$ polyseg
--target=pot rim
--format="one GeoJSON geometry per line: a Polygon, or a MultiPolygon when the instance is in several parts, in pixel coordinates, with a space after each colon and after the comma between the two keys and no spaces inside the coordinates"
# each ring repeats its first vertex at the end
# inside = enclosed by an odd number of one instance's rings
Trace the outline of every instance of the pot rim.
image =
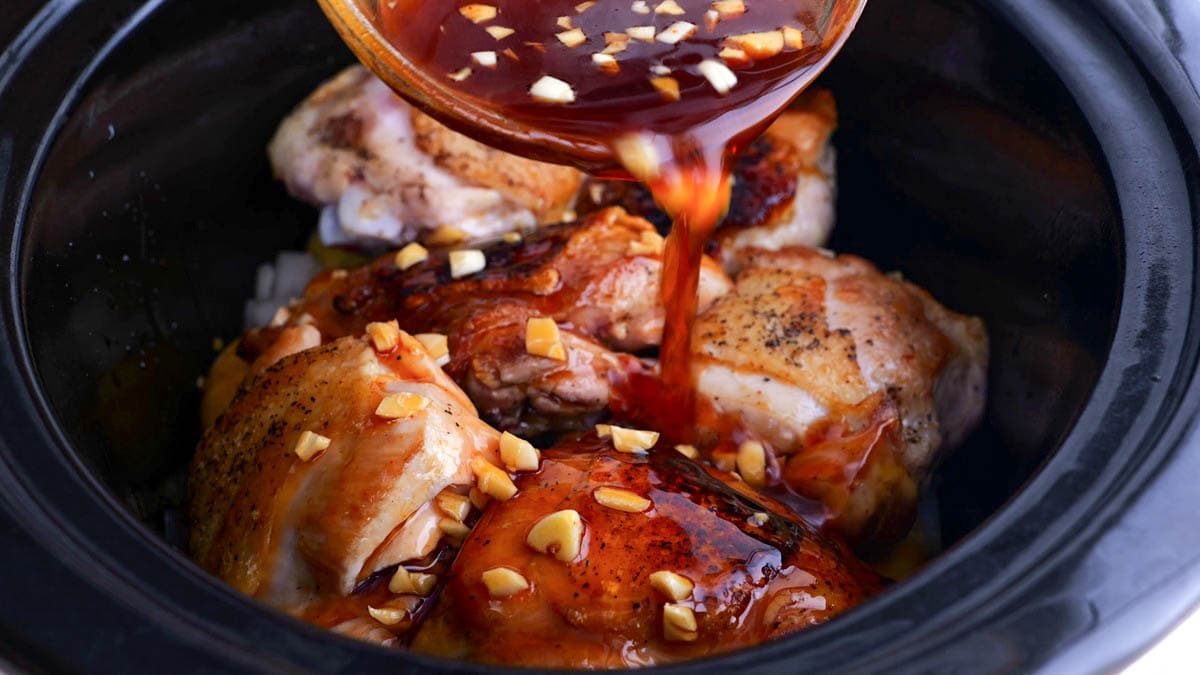
{"type": "MultiPolygon", "coordinates": [[[[1123,220],[1125,259],[1139,262],[1122,270],[1120,314],[1107,360],[1087,405],[1057,451],[1014,497],[985,523],[911,579],[831,623],[748,650],[662,669],[755,670],[817,662],[830,669],[875,670],[902,663],[915,669],[946,663],[947,646],[975,639],[1002,640],[1016,600],[1045,594],[1045,608],[1085,613],[1093,619],[1065,644],[1054,663],[1076,670],[1103,670],[1131,657],[1151,636],[1123,636],[1116,628],[1135,615],[1157,636],[1200,597],[1200,566],[1194,562],[1163,573],[1179,585],[1158,596],[1142,598],[1137,613],[1102,612],[1083,598],[1055,598],[1055,592],[1097,548],[1139,541],[1126,527],[1137,507],[1169,474],[1200,466],[1200,439],[1194,414],[1200,409],[1200,281],[1198,277],[1197,144],[1200,139],[1200,101],[1188,82],[1187,65],[1121,1],[1101,0],[1094,14],[1072,3],[1047,0],[990,0],[997,16],[1017,26],[1057,72],[1092,126],[1108,164],[1123,220]],[[942,582],[970,589],[951,602],[929,603],[929,593],[942,582]],[[1071,469],[1097,453],[1109,456],[1099,472],[1071,469]],[[1063,511],[1049,502],[1073,495],[1075,506],[1063,511]],[[1153,181],[1137,182],[1147,174],[1144,157],[1154,158],[1153,181]]],[[[37,134],[0,133],[0,242],[5,252],[0,318],[6,338],[0,349],[0,388],[13,394],[0,409],[0,504],[38,543],[77,574],[83,587],[104,595],[134,614],[177,631],[182,645],[220,651],[230,670],[372,670],[399,666],[492,671],[497,669],[391,651],[349,640],[266,608],[211,578],[129,516],[78,457],[42,394],[24,328],[22,263],[25,218],[40,169],[65,118],[109,52],[164,4],[159,0],[107,8],[122,22],[72,79],[72,85],[37,134]],[[205,616],[188,611],[203,601],[205,616]]],[[[30,56],[52,48],[62,25],[78,21],[84,2],[49,2],[0,59],[0,99],[11,100],[29,74],[25,63],[30,56]]],[[[1200,540],[1158,540],[1150,545],[1193,561],[1200,557],[1200,540]]],[[[1052,657],[1046,649],[1027,655],[1026,667],[1047,665],[1052,657]]],[[[973,655],[972,668],[1004,665],[988,653],[973,655]]],[[[11,110],[0,112],[0,132],[9,130],[11,110]]],[[[1131,572],[1136,555],[1119,561],[1131,572]]],[[[1193,512],[1200,510],[1200,493],[1193,493],[1193,512]]]]}

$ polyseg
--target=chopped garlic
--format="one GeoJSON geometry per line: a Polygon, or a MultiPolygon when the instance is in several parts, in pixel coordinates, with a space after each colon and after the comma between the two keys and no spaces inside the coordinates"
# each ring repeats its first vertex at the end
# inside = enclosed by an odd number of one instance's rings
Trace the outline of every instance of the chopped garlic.
{"type": "Polygon", "coordinates": [[[650,80],[653,87],[666,99],[670,101],[677,101],[681,99],[680,88],[678,82],[675,78],[669,77],[657,77],[650,80]]]}
{"type": "Polygon", "coordinates": [[[436,585],[437,575],[411,572],[401,566],[395,572],[388,585],[389,592],[400,595],[413,595],[428,596],[433,590],[436,585]]]}
{"type": "Polygon", "coordinates": [[[718,0],[712,3],[712,9],[719,14],[721,18],[732,18],[743,14],[746,10],[743,0],[718,0]]]}
{"type": "Polygon", "coordinates": [[[727,61],[740,62],[748,61],[748,56],[743,50],[730,47],[725,47],[717,54],[720,58],[727,61]]]}
{"type": "Polygon", "coordinates": [[[790,49],[794,49],[798,50],[803,48],[804,44],[803,35],[801,31],[793,27],[786,26],[781,29],[783,36],[785,45],[790,49]]]}
{"type": "Polygon", "coordinates": [[[675,450],[686,457],[692,459],[696,459],[699,453],[693,445],[685,444],[680,444],[675,446],[675,450]]]}
{"type": "Polygon", "coordinates": [[[634,26],[626,29],[626,33],[632,38],[649,43],[654,41],[655,30],[653,26],[634,26]]]}
{"type": "Polygon", "coordinates": [[[664,638],[670,641],[683,641],[689,642],[697,640],[697,622],[694,612],[691,608],[681,605],[669,603],[664,606],[663,614],[664,630],[664,638]]]}
{"type": "Polygon", "coordinates": [[[572,562],[581,552],[584,526],[578,511],[570,509],[558,511],[542,518],[529,531],[526,542],[530,547],[540,552],[553,555],[562,562],[572,562]]]}
{"type": "Polygon", "coordinates": [[[575,48],[585,43],[587,39],[582,30],[575,28],[563,32],[557,33],[556,38],[563,44],[569,48],[575,48]]]}
{"type": "Polygon", "coordinates": [[[484,509],[490,500],[490,496],[484,493],[476,487],[472,487],[468,493],[468,497],[474,507],[480,510],[484,509]]]}
{"type": "Polygon", "coordinates": [[[450,356],[448,346],[448,336],[435,333],[423,333],[414,336],[422,345],[434,360],[437,366],[444,366],[450,362],[450,356]]]}
{"type": "Polygon", "coordinates": [[[566,360],[566,349],[561,340],[561,335],[558,327],[553,318],[545,317],[527,319],[525,335],[526,351],[531,355],[544,357],[562,361],[566,360]]]}
{"type": "Polygon", "coordinates": [[[747,33],[728,36],[725,40],[725,45],[742,50],[752,59],[759,59],[768,58],[780,53],[783,49],[784,43],[784,34],[780,31],[770,31],[747,33]]]}
{"type": "Polygon", "coordinates": [[[449,258],[451,277],[457,279],[482,271],[486,266],[486,257],[482,251],[475,249],[464,249],[450,252],[449,258]]]}
{"type": "Polygon", "coordinates": [[[630,174],[644,182],[648,182],[659,175],[661,168],[661,159],[652,137],[644,133],[628,133],[616,139],[612,146],[618,159],[630,174]]]}
{"type": "Polygon", "coordinates": [[[543,76],[530,87],[530,94],[536,101],[544,103],[565,104],[575,101],[575,92],[568,83],[549,75],[543,76]]]}
{"type": "Polygon", "coordinates": [[[435,496],[435,503],[440,511],[449,517],[461,522],[465,521],[470,512],[472,505],[468,497],[454,492],[444,491],[435,496]]]}
{"type": "Polygon", "coordinates": [[[603,53],[608,54],[615,54],[625,50],[631,38],[628,34],[624,33],[606,32],[604,36],[606,43],[606,47],[603,53]]]}
{"type": "Polygon", "coordinates": [[[680,21],[672,24],[657,35],[656,39],[660,42],[673,45],[689,37],[695,33],[697,28],[696,25],[685,21],[680,21]]]}
{"type": "Polygon", "coordinates": [[[596,502],[608,508],[629,513],[639,513],[644,511],[652,505],[652,501],[629,490],[609,487],[599,487],[593,493],[593,497],[596,502]]]}
{"type": "Polygon", "coordinates": [[[678,602],[683,601],[691,595],[694,588],[693,582],[685,577],[672,571],[661,570],[651,574],[649,578],[652,587],[662,593],[673,601],[678,602]]]}
{"type": "Polygon", "coordinates": [[[369,605],[367,609],[370,616],[381,624],[392,626],[401,623],[410,616],[407,610],[396,608],[377,608],[369,605]]]}
{"type": "Polygon", "coordinates": [[[707,59],[698,64],[698,69],[716,91],[722,95],[728,93],[737,83],[737,77],[729,68],[717,60],[707,59]]]}
{"type": "Polygon", "coordinates": [[[621,452],[633,454],[643,454],[656,444],[660,436],[658,432],[644,430],[630,429],[613,425],[609,425],[610,432],[614,448],[621,452]]]}
{"type": "Polygon", "coordinates": [[[618,72],[620,68],[618,62],[612,55],[605,53],[593,53],[591,57],[593,63],[601,70],[605,72],[612,73],[618,72]]]}
{"type": "Polygon", "coordinates": [[[540,460],[540,452],[529,442],[506,431],[501,435],[500,444],[500,452],[501,460],[509,471],[537,471],[540,460]]]}
{"type": "Polygon", "coordinates": [[[497,63],[497,55],[495,51],[480,51],[471,53],[472,60],[479,65],[490,68],[496,67],[497,63]]]}
{"type": "Polygon", "coordinates": [[[383,352],[389,352],[396,348],[400,341],[401,334],[396,319],[386,323],[380,322],[376,322],[368,323],[365,330],[371,341],[376,351],[383,352]]]}
{"type": "Polygon", "coordinates": [[[705,25],[710,32],[715,30],[719,22],[720,16],[716,10],[710,9],[704,13],[705,25]]]}
{"type": "Polygon", "coordinates": [[[675,16],[679,16],[686,13],[684,9],[674,0],[665,0],[654,8],[654,13],[675,16]]]}
{"type": "Polygon", "coordinates": [[[409,417],[422,410],[430,404],[430,400],[421,395],[409,392],[402,392],[386,396],[379,404],[375,412],[377,416],[389,419],[397,419],[409,417]]]}
{"type": "Polygon", "coordinates": [[[737,471],[746,482],[755,486],[762,486],[766,480],[766,455],[764,445],[757,441],[745,441],[738,448],[736,459],[737,471]]]}
{"type": "Polygon", "coordinates": [[[488,591],[489,597],[496,599],[509,597],[529,588],[528,580],[518,572],[504,567],[497,567],[484,571],[481,575],[481,579],[488,591]]]}
{"type": "Polygon", "coordinates": [[[471,461],[471,468],[476,478],[479,490],[490,497],[504,501],[516,494],[517,488],[507,473],[492,464],[482,457],[477,457],[471,461]]]}
{"type": "Polygon", "coordinates": [[[470,533],[470,528],[460,521],[452,518],[443,518],[438,521],[438,527],[440,531],[455,540],[461,540],[466,538],[470,533]]]}
{"type": "Polygon", "coordinates": [[[404,247],[396,254],[395,263],[401,270],[405,270],[428,259],[429,255],[428,250],[418,243],[414,242],[404,247]]]}
{"type": "Polygon", "coordinates": [[[490,26],[485,29],[496,41],[502,40],[515,33],[514,29],[508,27],[498,26],[490,26]]]}
{"type": "Polygon", "coordinates": [[[487,22],[495,18],[498,12],[497,8],[493,6],[484,4],[468,4],[458,9],[461,15],[476,24],[487,22]]]}
{"type": "Polygon", "coordinates": [[[312,459],[315,455],[329,447],[331,443],[331,439],[311,431],[306,430],[302,432],[293,450],[300,460],[306,462],[312,459]]]}

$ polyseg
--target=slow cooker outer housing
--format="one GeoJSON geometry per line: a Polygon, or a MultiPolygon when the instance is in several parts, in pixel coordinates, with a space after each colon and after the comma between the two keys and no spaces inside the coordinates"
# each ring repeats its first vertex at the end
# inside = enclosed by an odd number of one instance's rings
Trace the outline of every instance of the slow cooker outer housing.
{"type": "MultiPolygon", "coordinates": [[[[1002,510],[913,579],[839,620],[784,641],[694,665],[717,672],[744,669],[1007,671],[1059,666],[1075,671],[1102,669],[1126,660],[1164,631],[1200,598],[1200,490],[1200,446],[1195,419],[1200,400],[1196,371],[1200,342],[1197,242],[1200,47],[1188,39],[1200,35],[1200,8],[1192,0],[1084,3],[995,0],[983,3],[993,20],[1011,23],[1063,80],[1097,139],[1123,225],[1120,311],[1112,327],[1108,355],[1085,406],[1057,451],[1002,510]]],[[[46,282],[28,266],[30,241],[46,241],[47,231],[30,232],[31,204],[66,119],[97,65],[164,3],[114,2],[26,2],[8,2],[0,27],[0,43],[12,44],[0,58],[0,242],[4,255],[0,387],[0,655],[29,670],[322,671],[390,670],[451,666],[363,646],[274,614],[218,585],[130,518],[98,480],[94,461],[72,443],[45,389],[34,352],[54,336],[31,334],[30,328],[55,309],[26,291],[46,282]]],[[[231,303],[245,289],[223,289],[231,303]]],[[[1017,225],[1007,235],[1025,235],[1017,225]]]]}

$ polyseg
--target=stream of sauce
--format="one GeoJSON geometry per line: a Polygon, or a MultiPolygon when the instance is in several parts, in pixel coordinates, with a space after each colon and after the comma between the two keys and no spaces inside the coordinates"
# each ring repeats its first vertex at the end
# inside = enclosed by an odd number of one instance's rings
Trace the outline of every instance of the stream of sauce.
{"type": "MultiPolygon", "coordinates": [[[[531,147],[541,142],[558,150],[546,158],[610,177],[640,179],[674,222],[665,250],[661,292],[667,315],[661,350],[661,385],[653,407],[690,417],[695,409],[690,364],[690,332],[695,312],[702,249],[728,207],[733,159],[811,82],[839,45],[862,3],[846,0],[489,0],[381,0],[374,18],[388,41],[424,74],[444,99],[509,122],[531,147]]],[[[512,148],[512,141],[481,127],[463,130],[498,146],[512,148]]]]}

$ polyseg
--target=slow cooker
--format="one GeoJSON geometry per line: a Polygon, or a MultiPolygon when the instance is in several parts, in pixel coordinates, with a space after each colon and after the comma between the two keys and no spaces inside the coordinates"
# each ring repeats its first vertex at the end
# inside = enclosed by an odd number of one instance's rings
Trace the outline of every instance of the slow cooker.
{"type": "MultiPolygon", "coordinates": [[[[1116,668],[1155,641],[1200,600],[1200,377],[1200,4],[1190,0],[873,0],[843,54],[821,80],[839,99],[839,220],[833,245],[901,271],[955,308],[983,316],[993,343],[986,425],[938,469],[925,509],[934,509],[944,552],[915,575],[829,624],[749,650],[672,668],[693,671],[1083,672],[1116,668]]],[[[305,242],[316,214],[286,197],[270,175],[263,148],[276,123],[306,92],[352,59],[312,1],[5,0],[0,24],[0,285],[0,670],[118,672],[332,672],[487,669],[375,648],[308,626],[240,596],[189,562],[181,547],[180,479],[198,436],[196,381],[214,356],[214,344],[237,335],[257,264],[305,242]]]]}

